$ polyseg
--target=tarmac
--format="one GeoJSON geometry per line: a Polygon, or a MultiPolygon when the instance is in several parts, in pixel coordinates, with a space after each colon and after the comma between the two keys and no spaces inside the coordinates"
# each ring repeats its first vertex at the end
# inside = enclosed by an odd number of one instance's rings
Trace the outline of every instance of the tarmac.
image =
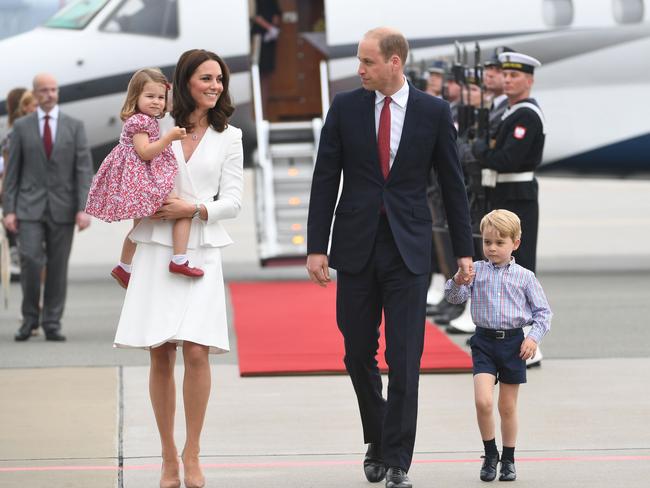
{"type": "MultiPolygon", "coordinates": [[[[579,181],[544,178],[542,187],[539,276],[554,311],[553,329],[541,346],[545,355],[541,368],[530,369],[519,399],[520,425],[516,455],[519,487],[646,487],[650,478],[650,304],[649,195],[650,182],[593,180],[579,181]],[[594,196],[594,188],[609,189],[624,200],[606,204],[594,196]],[[585,244],[584,234],[600,242],[585,244]],[[599,209],[588,212],[589,201],[599,209]]],[[[41,335],[19,344],[12,340],[18,325],[20,289],[12,284],[9,309],[0,311],[0,487],[133,488],[157,487],[160,473],[159,441],[148,396],[148,353],[114,348],[110,347],[124,292],[105,275],[117,246],[106,252],[107,264],[93,262],[83,255],[85,244],[100,255],[108,244],[103,236],[93,244],[80,233],[71,267],[69,292],[64,324],[67,343],[46,343],[41,335]]],[[[357,404],[347,376],[239,377],[237,365],[236,336],[230,329],[232,352],[212,358],[212,393],[206,417],[201,456],[208,487],[370,487],[362,473],[363,444],[357,404]]],[[[485,486],[478,477],[482,447],[475,420],[471,374],[431,374],[421,376],[419,422],[414,461],[409,474],[416,488],[485,486]]],[[[226,280],[302,279],[303,268],[261,270],[255,262],[250,200],[241,218],[230,230],[239,245],[224,256],[226,280]]],[[[180,448],[184,439],[183,405],[179,387],[176,438],[180,448]]],[[[179,356],[175,375],[180,386],[184,367],[179,356]]],[[[467,336],[451,336],[462,347],[467,336]]]]}

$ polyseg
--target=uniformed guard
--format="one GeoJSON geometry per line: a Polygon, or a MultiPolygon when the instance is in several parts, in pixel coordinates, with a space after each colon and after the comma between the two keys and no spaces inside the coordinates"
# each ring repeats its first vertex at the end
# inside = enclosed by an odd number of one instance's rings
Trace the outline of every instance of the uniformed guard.
{"type": "Polygon", "coordinates": [[[534,272],[536,265],[536,251],[538,227],[538,184],[533,172],[541,163],[545,137],[543,113],[535,100],[529,96],[534,80],[534,69],[542,64],[536,59],[521,53],[503,52],[499,56],[504,79],[504,91],[508,100],[508,106],[504,113],[494,138],[490,140],[489,146],[482,140],[477,140],[473,146],[473,152],[480,161],[482,167],[491,171],[485,172],[484,185],[493,187],[487,192],[490,209],[502,208],[515,212],[521,220],[522,228],[522,242],[518,251],[514,254],[517,263],[534,272]]]}
{"type": "MultiPolygon", "coordinates": [[[[431,170],[427,190],[427,198],[433,220],[433,241],[431,286],[427,302],[427,315],[432,316],[435,322],[441,324],[447,324],[453,319],[459,316],[464,309],[464,305],[451,304],[444,299],[443,293],[445,281],[454,274],[457,267],[456,260],[448,233],[445,210],[435,170],[431,170]]],[[[461,86],[457,83],[446,62],[442,61],[434,61],[429,69],[430,77],[432,72],[436,73],[443,67],[442,75],[444,85],[443,98],[449,102],[453,121],[457,125],[458,113],[458,108],[461,101],[461,86]]]]}
{"type": "Polygon", "coordinates": [[[428,75],[426,90],[427,93],[438,98],[443,98],[444,94],[445,83],[446,63],[442,60],[434,60],[429,68],[427,69],[428,75]]]}
{"type": "MultiPolygon", "coordinates": [[[[485,205],[478,203],[476,188],[473,188],[473,182],[477,183],[480,191],[480,168],[471,151],[470,141],[476,137],[476,129],[479,109],[483,106],[481,82],[476,70],[463,66],[463,74],[451,73],[448,83],[448,95],[453,118],[458,130],[457,148],[469,193],[470,211],[473,222],[476,221],[476,232],[478,232],[478,224],[485,212],[485,205]]],[[[453,275],[456,266],[455,259],[446,227],[445,214],[435,177],[432,177],[428,189],[428,197],[434,219],[433,233],[436,262],[433,273],[440,273],[448,280],[450,271],[453,275]],[[442,217],[436,220],[436,216],[442,217]]],[[[438,325],[449,324],[466,310],[466,304],[451,304],[442,297],[437,304],[428,303],[427,312],[438,325]]],[[[471,330],[449,325],[446,330],[451,333],[470,333],[474,328],[470,318],[471,330]]]]}
{"type": "Polygon", "coordinates": [[[500,63],[498,59],[498,54],[495,53],[494,57],[487,60],[484,64],[483,82],[486,91],[491,100],[489,115],[489,132],[490,138],[494,137],[502,116],[508,105],[508,100],[507,96],[503,91],[503,74],[500,63]]]}

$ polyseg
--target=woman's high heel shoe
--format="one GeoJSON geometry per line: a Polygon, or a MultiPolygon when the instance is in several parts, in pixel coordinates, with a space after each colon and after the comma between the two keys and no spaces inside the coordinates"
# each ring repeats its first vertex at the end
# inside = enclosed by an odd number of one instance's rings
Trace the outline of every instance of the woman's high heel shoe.
{"type": "Polygon", "coordinates": [[[199,472],[188,473],[188,464],[185,457],[184,458],[184,452],[180,455],[183,462],[184,472],[184,482],[185,488],[204,488],[206,481],[204,476],[201,470],[199,460],[197,455],[196,461],[192,460],[189,464],[192,466],[192,470],[195,470],[199,472]]]}
{"type": "Polygon", "coordinates": [[[163,464],[161,467],[161,471],[160,488],[180,488],[181,486],[179,471],[178,467],[175,476],[172,472],[172,476],[167,479],[163,478],[165,471],[165,463],[163,460],[163,464]]]}

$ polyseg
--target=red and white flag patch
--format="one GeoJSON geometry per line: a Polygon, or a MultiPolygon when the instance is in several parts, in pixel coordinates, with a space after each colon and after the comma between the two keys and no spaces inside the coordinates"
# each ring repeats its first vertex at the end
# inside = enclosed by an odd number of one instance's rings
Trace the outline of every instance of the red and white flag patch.
{"type": "Polygon", "coordinates": [[[513,134],[516,139],[520,140],[524,138],[526,134],[526,128],[522,126],[516,126],[513,134]]]}

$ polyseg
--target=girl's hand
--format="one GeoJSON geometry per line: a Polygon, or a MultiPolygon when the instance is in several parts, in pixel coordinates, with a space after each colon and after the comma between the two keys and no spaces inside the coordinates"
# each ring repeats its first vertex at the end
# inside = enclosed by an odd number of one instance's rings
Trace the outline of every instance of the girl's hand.
{"type": "Polygon", "coordinates": [[[181,218],[190,218],[194,212],[196,206],[178,197],[169,197],[163,204],[151,217],[152,219],[157,220],[159,219],[164,220],[173,220],[181,218]]]}
{"type": "Polygon", "coordinates": [[[165,136],[170,142],[176,140],[181,140],[185,138],[187,136],[186,129],[181,127],[175,126],[167,132],[165,136]]]}

